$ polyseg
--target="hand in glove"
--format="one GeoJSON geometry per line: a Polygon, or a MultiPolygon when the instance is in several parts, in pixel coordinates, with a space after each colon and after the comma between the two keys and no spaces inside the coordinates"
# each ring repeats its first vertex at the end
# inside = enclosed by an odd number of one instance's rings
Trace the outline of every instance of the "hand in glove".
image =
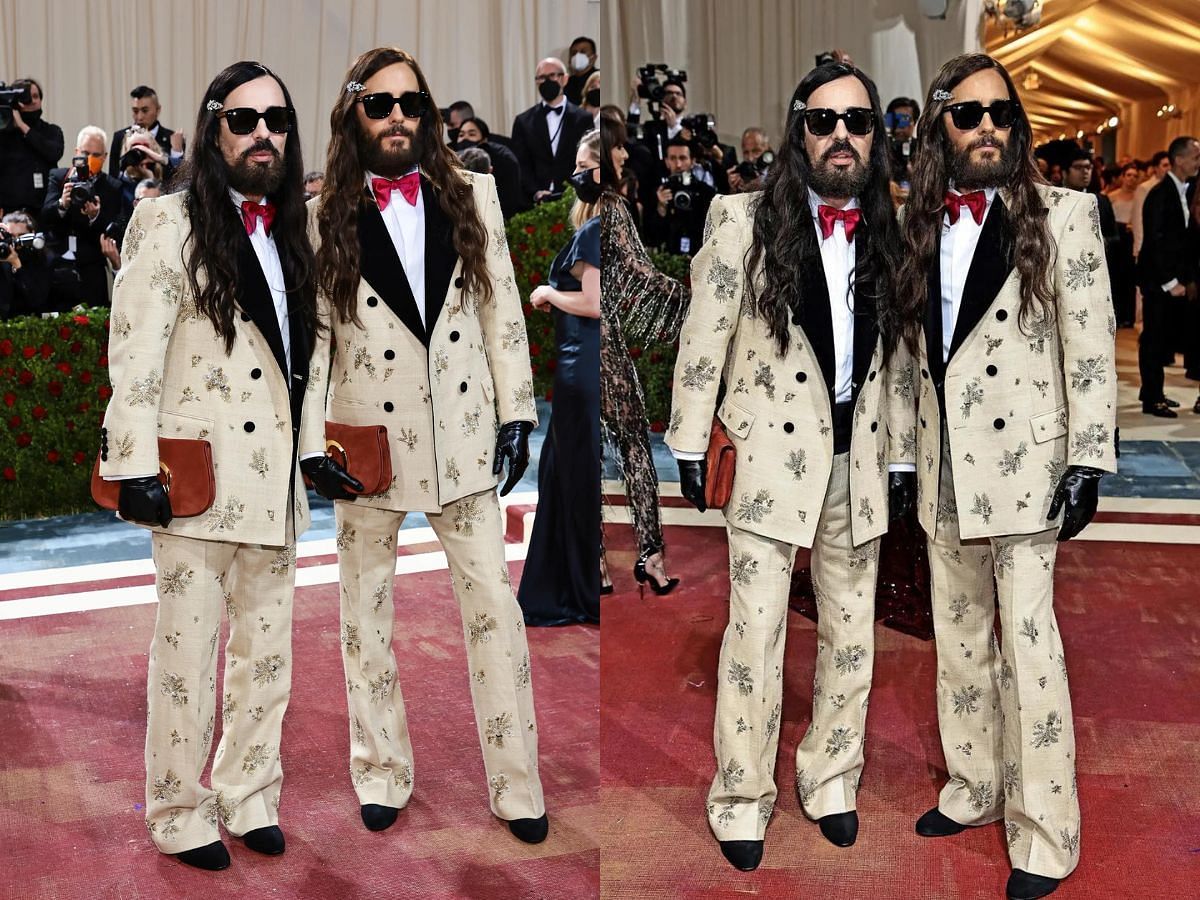
{"type": "Polygon", "coordinates": [[[680,486],[682,496],[701,512],[705,512],[707,508],[705,497],[705,460],[692,460],[678,459],[677,463],[680,476],[680,486]]]}
{"type": "Polygon", "coordinates": [[[528,438],[533,429],[533,423],[526,421],[513,421],[502,424],[497,436],[493,469],[493,475],[500,475],[503,469],[504,459],[508,458],[508,476],[500,490],[500,496],[506,496],[523,476],[529,461],[528,438]]]}
{"type": "Polygon", "coordinates": [[[173,518],[168,492],[156,476],[121,480],[118,501],[118,514],[126,521],[147,525],[160,525],[167,528],[173,518]]]}
{"type": "Polygon", "coordinates": [[[330,500],[355,500],[357,495],[347,490],[348,487],[360,493],[363,489],[363,485],[346,471],[344,467],[329,455],[317,457],[311,457],[300,461],[301,472],[308,478],[319,495],[330,500]]]}
{"type": "Polygon", "coordinates": [[[1057,537],[1057,541],[1066,541],[1078,535],[1092,519],[1097,509],[1099,481],[1105,473],[1101,470],[1085,466],[1070,466],[1063,475],[1053,495],[1047,518],[1051,520],[1057,517],[1060,509],[1064,510],[1062,526],[1057,537]]]}
{"type": "Polygon", "coordinates": [[[889,519],[893,521],[906,517],[914,508],[917,490],[916,477],[915,471],[893,471],[889,473],[888,483],[889,505],[889,519]]]}

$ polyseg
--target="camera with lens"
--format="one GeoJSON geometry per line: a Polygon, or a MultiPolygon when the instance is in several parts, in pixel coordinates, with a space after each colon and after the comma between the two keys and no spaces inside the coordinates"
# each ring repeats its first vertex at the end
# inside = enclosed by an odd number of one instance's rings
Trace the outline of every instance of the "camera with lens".
{"type": "Polygon", "coordinates": [[[690,172],[682,172],[670,176],[662,183],[670,189],[672,194],[670,202],[670,208],[682,212],[689,212],[695,207],[697,198],[693,185],[694,178],[690,172]]]}
{"type": "Polygon", "coordinates": [[[90,174],[87,156],[75,156],[72,160],[73,171],[66,181],[73,186],[70,201],[71,208],[80,209],[95,197],[94,185],[96,178],[90,174]]]}
{"type": "Polygon", "coordinates": [[[715,129],[715,119],[708,113],[698,113],[684,117],[680,121],[681,127],[689,131],[692,136],[692,141],[707,150],[717,145],[718,141],[718,136],[715,129]]]}
{"type": "Polygon", "coordinates": [[[0,260],[6,259],[15,247],[18,254],[30,250],[41,250],[45,245],[44,235],[40,233],[31,233],[18,236],[14,236],[0,228],[0,260]]]}
{"type": "Polygon", "coordinates": [[[761,176],[765,176],[775,159],[773,151],[766,150],[755,160],[743,160],[736,168],[737,174],[745,181],[749,181],[761,176]]]}
{"type": "Polygon", "coordinates": [[[637,69],[638,84],[637,89],[638,97],[645,101],[644,106],[649,119],[658,120],[661,116],[661,105],[665,97],[665,89],[668,84],[683,85],[687,80],[687,73],[682,70],[672,69],[665,64],[649,63],[637,69]]]}
{"type": "Polygon", "coordinates": [[[107,225],[102,233],[111,239],[115,242],[118,251],[122,249],[124,237],[128,223],[124,218],[118,218],[107,225]]]}
{"type": "Polygon", "coordinates": [[[12,110],[19,104],[28,104],[32,102],[32,91],[31,86],[27,84],[21,87],[10,87],[4,82],[0,80],[0,128],[6,128],[12,125],[12,110]]]}
{"type": "Polygon", "coordinates": [[[139,147],[133,147],[119,158],[119,170],[123,171],[130,167],[142,166],[149,158],[145,151],[139,147]]]}

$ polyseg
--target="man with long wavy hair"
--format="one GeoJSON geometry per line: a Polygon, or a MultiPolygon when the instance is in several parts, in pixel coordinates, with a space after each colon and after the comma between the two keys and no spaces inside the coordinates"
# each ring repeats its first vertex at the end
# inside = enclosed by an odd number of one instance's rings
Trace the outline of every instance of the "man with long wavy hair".
{"type": "Polygon", "coordinates": [[[493,177],[465,172],[442,139],[442,120],[420,67],[408,52],[386,47],[365,52],[351,65],[333,109],[324,189],[310,204],[310,217],[318,234],[317,282],[332,306],[334,358],[328,402],[328,420],[350,425],[386,426],[393,476],[390,487],[378,494],[336,504],[341,591],[341,634],[351,727],[350,770],[365,827],[379,831],[392,825],[413,792],[413,755],[392,645],[395,538],[408,510],[424,513],[446,552],[453,587],[462,611],[475,712],[492,810],[523,842],[541,842],[549,829],[537,767],[537,743],[528,649],[504,554],[503,525],[495,489],[506,459],[509,467],[502,495],[515,486],[528,462],[528,436],[536,421],[527,338],[493,177]]]}
{"type": "MultiPolygon", "coordinates": [[[[312,283],[314,264],[302,196],[303,164],[290,97],[280,79],[258,62],[239,62],[222,71],[204,91],[181,192],[139,202],[126,232],[123,266],[115,285],[109,353],[113,395],[103,420],[100,473],[120,482],[119,512],[125,520],[151,527],[159,604],[149,663],[146,755],[148,828],[157,848],[201,869],[225,869],[230,857],[219,836],[220,823],[258,853],[279,854],[285,849],[277,818],[281,785],[280,734],[291,681],[290,643],[296,536],[310,524],[300,468],[328,495],[337,496],[346,473],[323,455],[324,362],[328,349],[312,283]],[[216,500],[207,512],[192,518],[172,517],[171,496],[159,480],[158,437],[208,440],[212,449],[216,500]],[[213,764],[210,789],[200,783],[215,725],[215,673],[222,608],[228,610],[230,629],[221,713],[223,732],[213,764]]],[[[173,472],[175,487],[204,473],[173,472]]]]}
{"type": "Polygon", "coordinates": [[[1099,478],[1115,469],[1115,333],[1097,204],[1091,195],[1050,187],[1040,177],[1031,156],[1031,129],[1010,76],[999,63],[984,54],[967,54],[946,62],[930,87],[916,136],[911,192],[904,213],[905,254],[897,289],[908,346],[917,354],[908,379],[918,388],[918,517],[928,536],[938,667],[937,694],[941,736],[949,777],[936,805],[915,826],[921,836],[945,836],[1004,818],[1012,870],[1007,889],[1011,898],[1035,898],[1050,893],[1078,863],[1080,818],[1075,779],[1072,719],[1063,648],[1053,610],[1053,577],[1056,543],[1078,535],[1096,511],[1099,478]],[[998,604],[1002,631],[998,644],[992,628],[998,604]]]}
{"type": "Polygon", "coordinates": [[[719,662],[715,735],[717,771],[708,795],[708,819],[727,859],[742,871],[757,867],[777,792],[773,776],[782,705],[782,670],[791,572],[798,547],[812,547],[812,575],[820,612],[812,722],[796,753],[796,785],[803,809],[835,846],[853,845],[859,828],[856,808],[873,659],[874,600],[879,537],[887,528],[889,504],[899,514],[914,495],[911,448],[890,444],[887,436],[908,430],[914,413],[901,386],[891,389],[885,362],[893,338],[894,283],[899,237],[889,190],[888,150],[877,89],[862,72],[845,63],[819,66],[802,79],[792,98],[783,145],[762,192],[716,198],[710,211],[705,242],[692,263],[692,302],[681,335],[668,444],[679,461],[683,495],[702,511],[706,508],[704,463],[722,372],[727,393],[717,413],[737,451],[731,500],[725,508],[730,558],[730,615],[719,662]]]}

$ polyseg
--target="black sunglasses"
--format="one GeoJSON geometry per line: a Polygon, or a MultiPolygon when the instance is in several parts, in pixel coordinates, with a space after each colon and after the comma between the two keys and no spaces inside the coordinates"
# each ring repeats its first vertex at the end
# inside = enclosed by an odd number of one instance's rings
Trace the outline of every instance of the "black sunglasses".
{"type": "Polygon", "coordinates": [[[872,109],[852,107],[840,113],[828,108],[816,108],[806,109],[803,113],[804,121],[809,132],[816,136],[826,136],[833,133],[839,120],[845,123],[848,133],[858,136],[866,135],[872,132],[874,127],[874,117],[872,109]]]}
{"type": "Polygon", "coordinates": [[[954,125],[958,130],[968,131],[978,128],[982,122],[984,112],[988,113],[993,125],[1001,130],[1011,128],[1015,120],[1018,105],[1014,100],[994,100],[990,106],[984,107],[980,101],[967,101],[948,106],[943,110],[950,114],[954,125]]]}
{"type": "Polygon", "coordinates": [[[362,103],[364,112],[368,118],[378,120],[388,118],[391,114],[393,107],[398,103],[403,115],[408,118],[420,118],[430,109],[430,96],[422,91],[410,91],[397,96],[384,92],[369,94],[357,99],[362,103]]]}
{"type": "Polygon", "coordinates": [[[283,134],[292,131],[295,126],[295,110],[289,107],[272,106],[261,112],[250,107],[229,109],[217,114],[217,118],[224,118],[228,125],[230,132],[236,135],[250,135],[256,128],[260,119],[264,120],[269,131],[276,134],[283,134]]]}

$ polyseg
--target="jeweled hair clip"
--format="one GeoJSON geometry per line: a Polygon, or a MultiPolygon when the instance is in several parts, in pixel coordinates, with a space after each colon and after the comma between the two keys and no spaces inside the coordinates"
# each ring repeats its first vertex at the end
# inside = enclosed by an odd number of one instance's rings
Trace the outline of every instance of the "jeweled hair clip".
{"type": "Polygon", "coordinates": [[[799,100],[794,100],[792,107],[793,111],[797,112],[801,112],[806,109],[806,105],[803,101],[799,100]]]}
{"type": "Polygon", "coordinates": [[[934,101],[946,101],[952,99],[952,95],[950,92],[940,89],[934,91],[932,97],[934,101]]]}
{"type": "Polygon", "coordinates": [[[346,86],[346,91],[352,93],[361,92],[365,87],[363,84],[356,81],[351,81],[346,86]]]}
{"type": "Polygon", "coordinates": [[[221,110],[223,108],[223,104],[220,102],[215,100],[211,100],[206,103],[206,110],[213,112],[221,110]]]}

